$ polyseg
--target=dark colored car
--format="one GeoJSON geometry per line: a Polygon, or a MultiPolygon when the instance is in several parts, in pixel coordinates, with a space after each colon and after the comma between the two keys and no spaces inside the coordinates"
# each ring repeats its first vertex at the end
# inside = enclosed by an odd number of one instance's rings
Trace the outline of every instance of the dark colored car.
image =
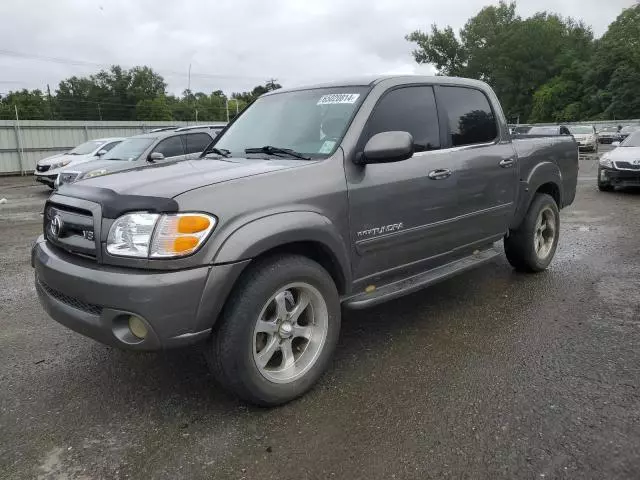
{"type": "Polygon", "coordinates": [[[200,159],[148,167],[63,186],[45,204],[43,231],[32,250],[36,287],[42,306],[57,322],[106,344],[136,350],[155,350],[204,342],[211,367],[221,384],[245,400],[262,405],[282,404],[306,392],[328,367],[339,336],[342,308],[363,309],[397,298],[486,263],[501,253],[494,243],[503,241],[508,261],[518,270],[535,273],[548,268],[559,241],[560,210],[573,202],[576,190],[579,151],[571,135],[512,139],[495,93],[483,82],[449,77],[405,76],[354,80],[271,92],[262,96],[239,115],[200,159]]]}
{"type": "Polygon", "coordinates": [[[617,141],[620,141],[619,129],[616,127],[605,127],[598,132],[598,139],[600,143],[605,144],[610,144],[617,141]]]}

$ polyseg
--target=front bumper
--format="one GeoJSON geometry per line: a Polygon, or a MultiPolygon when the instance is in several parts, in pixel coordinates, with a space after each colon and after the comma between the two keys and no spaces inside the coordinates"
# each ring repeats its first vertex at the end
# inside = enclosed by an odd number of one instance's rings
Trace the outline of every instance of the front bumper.
{"type": "Polygon", "coordinates": [[[187,345],[207,338],[233,284],[248,262],[216,266],[209,265],[190,269],[163,272],[113,267],[98,264],[93,260],[70,254],[49,245],[41,236],[34,245],[32,251],[32,265],[35,270],[36,289],[42,306],[53,319],[73,330],[105,344],[121,348],[139,350],[156,350],[187,345]],[[136,338],[130,331],[128,320],[131,315],[139,317],[147,327],[148,335],[143,339],[136,338]]]}
{"type": "Polygon", "coordinates": [[[34,177],[36,182],[44,184],[54,189],[55,184],[58,174],[51,174],[47,172],[34,172],[34,177]]]}
{"type": "Polygon", "coordinates": [[[622,187],[640,187],[640,170],[636,171],[628,170],[620,170],[611,168],[601,167],[599,171],[599,182],[602,183],[622,187]]]}

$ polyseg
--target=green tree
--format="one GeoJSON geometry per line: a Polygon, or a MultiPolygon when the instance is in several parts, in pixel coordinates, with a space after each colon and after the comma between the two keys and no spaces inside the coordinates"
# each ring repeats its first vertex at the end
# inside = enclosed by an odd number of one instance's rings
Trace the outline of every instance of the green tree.
{"type": "Polygon", "coordinates": [[[252,102],[257,98],[265,93],[282,88],[280,84],[276,83],[275,80],[271,80],[262,85],[256,86],[249,92],[233,93],[232,98],[240,100],[246,105],[252,102]]]}
{"type": "Polygon", "coordinates": [[[16,106],[18,113],[20,119],[52,119],[52,114],[50,105],[45,95],[39,90],[31,90],[24,89],[19,91],[10,92],[5,96],[0,98],[0,118],[5,119],[14,119],[16,106]]]}
{"type": "Polygon", "coordinates": [[[591,53],[593,38],[591,30],[582,23],[542,11],[525,20],[516,15],[516,4],[502,1],[497,5],[485,7],[467,22],[457,36],[449,26],[442,29],[433,24],[430,34],[418,30],[405,37],[418,46],[413,52],[414,59],[419,63],[431,63],[437,68],[439,74],[463,76],[486,81],[493,87],[501,101],[507,116],[525,119],[532,113],[534,94],[539,88],[571,66],[573,62],[587,60],[591,53]]]}
{"type": "Polygon", "coordinates": [[[154,121],[171,120],[173,119],[171,111],[164,95],[151,99],[145,99],[138,102],[136,106],[136,119],[141,120],[154,121]]]}
{"type": "Polygon", "coordinates": [[[148,67],[135,67],[129,70],[123,69],[118,66],[113,66],[108,70],[103,70],[89,77],[73,77],[60,82],[56,96],[59,101],[61,118],[70,119],[136,120],[138,102],[146,100],[152,100],[165,94],[166,84],[163,78],[148,67]]]}
{"type": "Polygon", "coordinates": [[[600,40],[596,42],[595,52],[587,68],[584,81],[585,85],[585,109],[587,115],[606,119],[623,118],[635,118],[640,117],[640,96],[638,90],[640,83],[640,4],[624,10],[610,26],[607,31],[600,40]]]}

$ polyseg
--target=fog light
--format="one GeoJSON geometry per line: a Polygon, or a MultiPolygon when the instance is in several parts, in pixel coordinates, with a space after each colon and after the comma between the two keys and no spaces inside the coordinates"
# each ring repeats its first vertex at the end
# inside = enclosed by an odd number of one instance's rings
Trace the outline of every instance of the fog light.
{"type": "Polygon", "coordinates": [[[139,317],[135,316],[130,316],[128,322],[129,328],[132,334],[136,337],[140,339],[146,338],[148,332],[147,328],[145,324],[139,317]]]}

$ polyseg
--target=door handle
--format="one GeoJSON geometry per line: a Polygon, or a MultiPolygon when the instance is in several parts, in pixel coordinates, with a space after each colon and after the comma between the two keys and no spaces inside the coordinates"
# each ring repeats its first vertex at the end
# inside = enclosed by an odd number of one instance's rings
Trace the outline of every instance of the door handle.
{"type": "Polygon", "coordinates": [[[514,162],[514,159],[512,158],[507,158],[509,159],[504,159],[499,162],[500,167],[507,168],[513,166],[514,162]]]}
{"type": "Polygon", "coordinates": [[[428,176],[430,179],[437,180],[444,179],[450,176],[452,172],[450,170],[446,169],[437,169],[430,172],[429,172],[428,176]]]}

